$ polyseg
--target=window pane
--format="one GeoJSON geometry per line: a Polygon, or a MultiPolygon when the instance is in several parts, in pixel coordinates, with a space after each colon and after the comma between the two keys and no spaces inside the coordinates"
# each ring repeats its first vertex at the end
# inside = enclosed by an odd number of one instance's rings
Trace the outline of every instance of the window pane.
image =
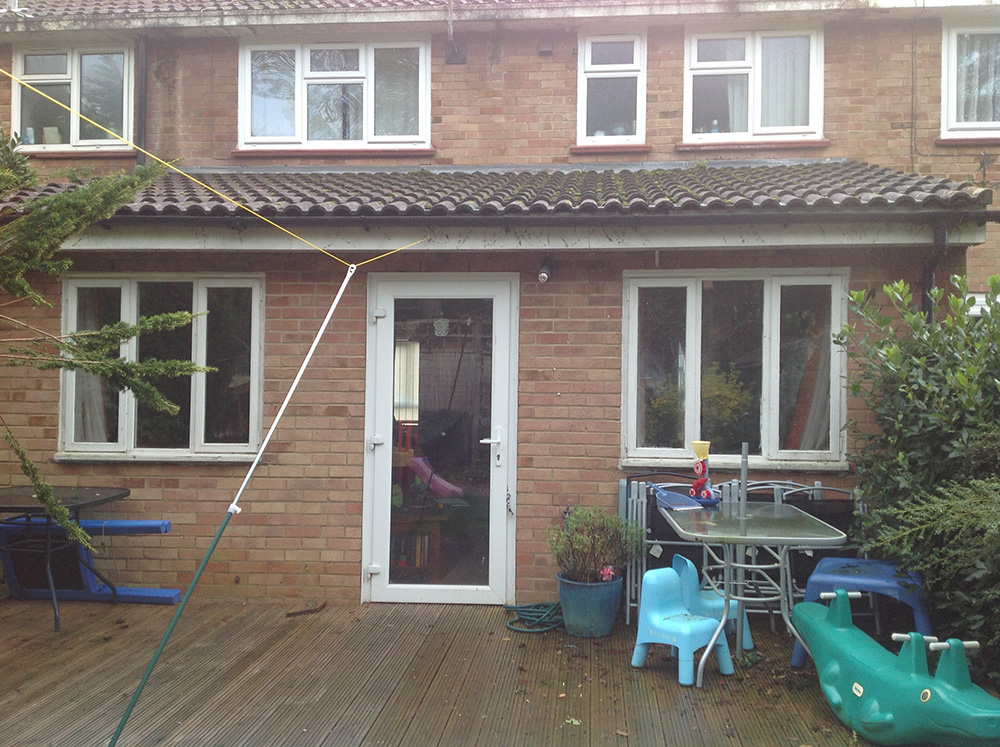
{"type": "Polygon", "coordinates": [[[701,386],[701,439],[712,441],[712,452],[718,454],[740,454],[742,442],[747,442],[751,454],[761,454],[760,407],[762,371],[763,307],[763,281],[704,281],[702,288],[703,294],[701,328],[702,333],[701,386]]]}
{"type": "Polygon", "coordinates": [[[1000,122],[1000,33],[988,34],[958,34],[957,39],[957,122],[1000,122]]]}
{"type": "Polygon", "coordinates": [[[832,335],[830,324],[831,290],[828,285],[782,286],[780,300],[779,420],[779,449],[826,450],[830,449],[830,360],[832,335]]]}
{"type": "Polygon", "coordinates": [[[293,50],[258,50],[251,52],[251,135],[257,137],[295,136],[295,55],[293,50]]]}
{"type": "MultiPolygon", "coordinates": [[[[80,96],[81,113],[88,118],[119,135],[123,135],[124,105],[124,54],[83,54],[80,58],[81,69],[80,96]]],[[[110,139],[111,135],[81,119],[80,126],[80,137],[85,140],[96,139],[110,139]]]]}
{"type": "MultiPolygon", "coordinates": [[[[179,415],[173,416],[158,412],[146,405],[138,405],[136,420],[136,445],[141,448],[188,448],[190,444],[189,425],[190,421],[191,377],[161,377],[152,382],[167,399],[180,407],[179,415]]],[[[146,317],[169,312],[192,310],[193,287],[191,283],[179,282],[139,282],[139,315],[146,317]]],[[[190,324],[173,330],[143,334],[138,340],[138,360],[156,359],[192,359],[192,330],[190,324]]]]}
{"type": "Polygon", "coordinates": [[[638,328],[637,435],[637,447],[681,448],[685,446],[685,370],[686,290],[682,288],[640,288],[638,294],[638,328]]]}
{"type": "Polygon", "coordinates": [[[729,74],[727,75],[695,75],[692,81],[692,128],[694,133],[728,132],[748,133],[748,76],[743,74],[729,74]]]}
{"type": "Polygon", "coordinates": [[[634,63],[634,43],[630,41],[610,41],[606,42],[591,42],[591,63],[595,65],[630,65],[634,63]]]}
{"type": "Polygon", "coordinates": [[[206,374],[205,415],[205,428],[204,439],[206,443],[249,443],[252,303],[252,289],[243,287],[222,287],[208,289],[207,344],[206,365],[218,370],[206,374]]]}
{"type": "Polygon", "coordinates": [[[618,78],[592,78],[587,81],[587,135],[596,137],[636,135],[637,87],[637,80],[634,76],[618,78]]]}
{"type": "Polygon", "coordinates": [[[697,62],[746,61],[746,43],[744,38],[734,38],[732,39],[701,39],[697,41],[697,62]]]}
{"type": "Polygon", "coordinates": [[[360,55],[358,49],[319,49],[310,51],[309,57],[310,61],[310,72],[355,72],[360,70],[360,55]]]}
{"type": "Polygon", "coordinates": [[[415,48],[381,48],[374,51],[374,135],[379,136],[402,136],[419,134],[419,50],[415,48]]]}
{"type": "Polygon", "coordinates": [[[360,140],[363,136],[363,85],[358,84],[317,84],[309,85],[307,90],[308,112],[308,129],[307,136],[309,140],[360,140]]]}
{"type": "Polygon", "coordinates": [[[762,39],[761,80],[761,125],[766,126],[803,126],[809,124],[809,37],[771,37],[762,39]]]}
{"type": "MultiPolygon", "coordinates": [[[[109,384],[106,378],[87,372],[73,371],[74,386],[73,441],[77,443],[116,443],[118,438],[119,394],[109,384]]],[[[121,290],[117,287],[100,288],[82,287],[77,290],[76,331],[97,330],[121,320],[121,290]]]]}
{"type": "Polygon", "coordinates": [[[63,75],[67,74],[67,66],[68,58],[66,54],[28,54],[24,56],[24,75],[63,75]]]}
{"type": "MultiPolygon", "coordinates": [[[[70,116],[68,111],[26,88],[21,88],[21,132],[23,140],[26,144],[56,144],[69,142],[70,116]]],[[[69,106],[70,102],[70,88],[68,84],[36,85],[37,89],[56,100],[69,106]]]]}

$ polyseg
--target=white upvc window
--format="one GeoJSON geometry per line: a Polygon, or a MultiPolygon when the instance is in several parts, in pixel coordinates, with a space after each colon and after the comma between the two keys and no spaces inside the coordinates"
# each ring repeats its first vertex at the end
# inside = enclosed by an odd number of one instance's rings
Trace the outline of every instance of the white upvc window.
{"type": "Polygon", "coordinates": [[[581,37],[579,44],[578,87],[578,145],[643,144],[645,139],[646,93],[646,48],[644,36],[637,35],[581,37]]]}
{"type": "Polygon", "coordinates": [[[774,32],[699,34],[688,36],[686,43],[683,134],[685,142],[696,143],[759,140],[817,139],[822,136],[823,104],[823,35],[816,31],[794,32],[774,32]]]}
{"type": "Polygon", "coordinates": [[[396,43],[285,45],[245,45],[241,55],[240,82],[240,144],[249,147],[429,147],[429,45],[421,42],[396,43]]]}
{"type": "Polygon", "coordinates": [[[81,115],[76,117],[68,110],[14,81],[12,100],[12,129],[20,134],[23,145],[30,148],[53,150],[79,148],[124,147],[124,143],[113,135],[131,140],[132,130],[133,62],[130,48],[104,48],[48,49],[19,50],[14,56],[15,75],[26,83],[81,115]]]}
{"type": "Polygon", "coordinates": [[[784,273],[706,271],[694,273],[626,272],[624,285],[623,408],[623,464],[683,464],[692,457],[691,441],[710,440],[713,464],[736,467],[743,442],[748,442],[752,465],[761,466],[807,462],[820,465],[844,461],[843,428],[846,404],[844,388],[845,356],[832,339],[846,318],[847,272],[784,273]]]}
{"type": "Polygon", "coordinates": [[[950,138],[1000,138],[1000,26],[971,28],[945,28],[943,39],[942,70],[942,136],[950,138]]]}
{"type": "Polygon", "coordinates": [[[190,311],[198,314],[191,325],[173,330],[147,333],[122,345],[120,355],[127,360],[186,359],[217,370],[188,377],[165,378],[152,383],[181,409],[177,416],[166,415],[138,402],[129,391],[116,392],[103,377],[80,371],[62,372],[60,446],[62,453],[78,457],[145,459],[184,459],[254,453],[259,445],[262,412],[263,279],[256,277],[220,277],[158,276],[133,278],[79,277],[64,281],[63,329],[66,333],[95,329],[121,321],[133,324],[138,318],[176,311],[190,311]]]}

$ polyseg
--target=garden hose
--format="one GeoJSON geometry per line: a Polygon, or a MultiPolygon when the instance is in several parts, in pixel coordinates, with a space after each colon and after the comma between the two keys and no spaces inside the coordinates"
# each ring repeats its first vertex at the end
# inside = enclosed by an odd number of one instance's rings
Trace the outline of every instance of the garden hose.
{"type": "Polygon", "coordinates": [[[532,605],[505,605],[505,610],[514,612],[518,615],[515,619],[509,620],[506,624],[509,629],[522,632],[545,632],[556,628],[563,624],[559,603],[541,603],[532,605]]]}

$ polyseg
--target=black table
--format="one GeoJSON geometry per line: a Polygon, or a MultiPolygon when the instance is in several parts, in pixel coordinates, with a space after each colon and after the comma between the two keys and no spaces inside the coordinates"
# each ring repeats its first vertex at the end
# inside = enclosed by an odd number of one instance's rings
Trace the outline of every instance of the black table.
{"type": "MultiPolygon", "coordinates": [[[[60,547],[71,546],[75,549],[77,544],[70,539],[59,537],[54,542],[53,533],[54,523],[45,510],[45,506],[36,496],[31,486],[15,486],[0,489],[0,523],[24,521],[26,539],[11,543],[6,548],[8,552],[21,552],[42,554],[44,561],[45,573],[51,596],[54,613],[54,628],[57,633],[60,629],[60,616],[56,589],[52,574],[51,561],[53,550],[60,547]],[[44,539],[31,537],[32,528],[30,524],[33,517],[44,517],[44,539]]],[[[82,510],[106,504],[126,498],[131,492],[124,488],[53,487],[53,496],[69,510],[72,520],[77,521],[82,510]]],[[[116,602],[116,590],[114,585],[94,568],[92,564],[77,553],[77,560],[96,576],[112,590],[112,600],[116,602]]]]}

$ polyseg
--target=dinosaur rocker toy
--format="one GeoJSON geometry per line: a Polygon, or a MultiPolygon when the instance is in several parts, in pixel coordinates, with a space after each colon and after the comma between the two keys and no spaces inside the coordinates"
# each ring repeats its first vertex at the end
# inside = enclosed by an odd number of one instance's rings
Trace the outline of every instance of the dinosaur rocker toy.
{"type": "Polygon", "coordinates": [[[1000,701],[971,682],[965,648],[978,648],[978,643],[949,639],[945,644],[917,633],[893,634],[893,640],[903,642],[898,655],[893,655],[853,624],[848,592],[839,589],[820,598],[832,600],[829,606],[813,602],[799,603],[793,609],[792,620],[813,656],[822,690],[832,709],[842,722],[870,742],[888,745],[928,743],[953,747],[1000,747],[1000,701]],[[934,676],[928,673],[927,648],[941,652],[934,676]]]}

